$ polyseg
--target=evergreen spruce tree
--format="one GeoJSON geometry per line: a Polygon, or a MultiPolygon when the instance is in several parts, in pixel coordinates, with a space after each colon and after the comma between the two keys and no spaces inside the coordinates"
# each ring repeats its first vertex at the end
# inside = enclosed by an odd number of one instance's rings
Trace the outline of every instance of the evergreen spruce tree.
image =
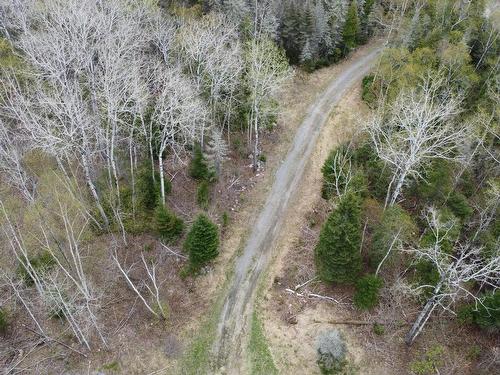
{"type": "Polygon", "coordinates": [[[305,44],[301,54],[300,59],[301,64],[306,64],[311,63],[313,57],[312,55],[311,46],[309,40],[307,40],[305,44]]]}
{"type": "Polygon", "coordinates": [[[364,9],[363,15],[363,19],[362,23],[365,29],[364,30],[365,36],[367,37],[371,36],[372,32],[372,26],[370,21],[374,6],[375,0],[366,0],[363,7],[364,9]]]}
{"type": "Polygon", "coordinates": [[[210,187],[207,181],[202,181],[199,185],[197,189],[196,198],[199,207],[205,210],[208,208],[210,199],[210,187]]]}
{"type": "MultiPolygon", "coordinates": [[[[140,168],[137,175],[136,184],[137,198],[139,207],[144,210],[149,211],[154,210],[157,203],[159,199],[160,194],[159,179],[158,173],[154,172],[156,176],[154,176],[150,165],[146,164],[140,168]]],[[[168,194],[171,192],[171,184],[169,180],[165,180],[165,193],[168,194]]]]}
{"type": "Polygon", "coordinates": [[[209,178],[209,170],[205,159],[200,145],[196,144],[194,148],[193,157],[190,164],[189,169],[189,173],[192,178],[199,180],[201,180],[209,178]]]}
{"type": "Polygon", "coordinates": [[[300,56],[305,42],[304,37],[304,14],[298,3],[291,2],[284,4],[283,18],[280,33],[281,39],[281,43],[286,52],[286,54],[292,64],[296,64],[300,62],[300,56]]]}
{"type": "Polygon", "coordinates": [[[361,213],[360,204],[358,196],[353,193],[347,193],[342,197],[336,210],[331,213],[321,231],[319,242],[315,249],[315,256],[317,272],[320,278],[326,282],[349,283],[355,281],[361,269],[361,258],[360,254],[361,234],[361,221],[360,217],[361,213]]]}
{"type": "Polygon", "coordinates": [[[193,224],[188,234],[183,248],[189,253],[189,260],[191,268],[195,271],[217,256],[218,255],[219,239],[218,227],[213,223],[210,220],[207,216],[200,214],[193,224]]]}
{"type": "Polygon", "coordinates": [[[357,308],[361,310],[367,310],[371,309],[377,305],[379,301],[379,292],[383,285],[383,280],[376,276],[377,275],[368,274],[359,279],[356,283],[356,291],[354,297],[354,303],[357,308]]]}
{"type": "Polygon", "coordinates": [[[347,17],[344,27],[343,31],[344,49],[346,53],[356,47],[359,39],[360,31],[360,24],[358,16],[357,5],[357,1],[353,0],[348,10],[347,17]]]}
{"type": "Polygon", "coordinates": [[[211,133],[211,136],[206,146],[206,151],[205,153],[209,169],[214,175],[215,177],[220,176],[221,166],[224,160],[229,152],[229,148],[223,138],[222,132],[214,127],[211,133]]]}
{"type": "Polygon", "coordinates": [[[183,221],[179,218],[171,211],[161,203],[155,208],[155,222],[156,230],[159,235],[163,240],[167,241],[171,241],[177,238],[182,234],[184,227],[183,221]]]}

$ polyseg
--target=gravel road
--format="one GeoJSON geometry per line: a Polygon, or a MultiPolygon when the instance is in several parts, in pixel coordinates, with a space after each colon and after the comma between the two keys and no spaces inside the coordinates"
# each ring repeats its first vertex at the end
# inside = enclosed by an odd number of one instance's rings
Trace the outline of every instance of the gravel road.
{"type": "Polygon", "coordinates": [[[275,241],[279,234],[280,228],[291,198],[298,189],[303,173],[321,130],[333,109],[341,99],[347,90],[362,79],[372,67],[382,48],[375,48],[368,51],[358,59],[352,62],[332,80],[327,88],[314,102],[297,131],[292,145],[285,159],[277,171],[273,184],[263,208],[257,218],[242,254],[236,261],[234,274],[220,316],[213,350],[216,371],[231,374],[238,374],[242,372],[246,356],[244,352],[250,330],[254,299],[260,275],[266,270],[275,241]]]}

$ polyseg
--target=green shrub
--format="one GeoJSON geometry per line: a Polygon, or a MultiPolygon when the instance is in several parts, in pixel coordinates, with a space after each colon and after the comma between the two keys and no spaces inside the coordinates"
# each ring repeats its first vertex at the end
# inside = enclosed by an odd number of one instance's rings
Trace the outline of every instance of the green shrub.
{"type": "Polygon", "coordinates": [[[496,332],[500,332],[500,292],[498,291],[485,293],[481,298],[482,302],[476,305],[475,303],[461,308],[458,315],[461,322],[464,323],[474,324],[487,331],[496,332]]]}
{"type": "Polygon", "coordinates": [[[183,220],[179,218],[171,211],[167,207],[160,203],[155,210],[155,222],[156,230],[158,234],[163,240],[167,241],[171,241],[181,236],[184,229],[184,225],[183,220]]]}
{"type": "Polygon", "coordinates": [[[59,307],[56,307],[49,312],[49,317],[52,319],[61,320],[65,320],[66,318],[63,308],[59,307]]]}
{"type": "Polygon", "coordinates": [[[192,159],[189,166],[189,173],[191,177],[197,180],[204,180],[209,178],[210,174],[208,166],[204,156],[200,145],[196,144],[194,148],[193,155],[192,159]]]}
{"type": "Polygon", "coordinates": [[[106,364],[102,366],[102,370],[108,370],[106,371],[116,372],[120,370],[120,366],[118,362],[119,361],[113,361],[113,362],[106,364]]]}
{"type": "Polygon", "coordinates": [[[343,164],[338,162],[338,160],[347,159],[351,157],[351,152],[347,144],[343,144],[330,152],[328,157],[325,161],[321,170],[323,175],[322,197],[325,199],[329,199],[336,194],[336,185],[342,192],[346,187],[347,181],[345,177],[349,171],[348,169],[352,166],[348,163],[343,164]]]}
{"type": "Polygon", "coordinates": [[[264,154],[260,154],[258,159],[260,159],[258,160],[264,163],[267,161],[267,158],[264,154]]]}
{"type": "Polygon", "coordinates": [[[378,277],[374,275],[364,275],[356,284],[356,291],[354,297],[354,303],[357,308],[361,310],[368,310],[374,307],[378,304],[379,298],[379,293],[380,289],[383,285],[383,281],[378,277]]]}
{"type": "Polygon", "coordinates": [[[498,238],[500,238],[500,220],[495,220],[489,228],[480,235],[480,241],[482,248],[481,255],[483,259],[488,260],[492,259],[492,257],[496,256],[498,245],[498,238]]]}
{"type": "Polygon", "coordinates": [[[472,215],[473,211],[467,200],[467,198],[462,194],[458,192],[452,192],[449,197],[447,203],[448,208],[452,211],[455,216],[462,220],[466,220],[468,218],[472,215]]]}
{"type": "Polygon", "coordinates": [[[222,215],[222,224],[223,228],[227,228],[229,224],[230,220],[229,213],[228,215],[227,211],[224,211],[222,215]]]}
{"type": "Polygon", "coordinates": [[[372,146],[367,142],[352,150],[353,163],[356,167],[362,169],[367,180],[368,190],[371,195],[379,200],[384,200],[385,198],[388,185],[391,178],[391,173],[388,167],[386,167],[381,159],[379,159],[372,146]]]}
{"type": "Polygon", "coordinates": [[[438,159],[433,161],[426,172],[424,181],[419,181],[414,189],[418,200],[425,204],[442,204],[453,189],[453,175],[454,165],[446,160],[438,159]]]}
{"type": "MultiPolygon", "coordinates": [[[[453,252],[455,241],[459,238],[461,229],[461,223],[449,209],[445,208],[439,210],[438,215],[439,221],[442,223],[450,223],[450,226],[447,230],[445,236],[441,232],[439,245],[442,251],[449,253],[453,252]],[[454,226],[451,226],[452,222],[454,226]]],[[[431,230],[427,230],[422,237],[420,241],[420,246],[424,248],[434,246],[436,241],[436,237],[435,233],[431,230]]]]}
{"type": "MultiPolygon", "coordinates": [[[[160,195],[160,177],[157,172],[153,177],[153,172],[150,165],[145,165],[138,170],[136,180],[136,184],[137,204],[139,209],[150,211],[154,210],[158,203],[160,195]]],[[[167,178],[165,181],[165,194],[169,194],[172,188],[171,183],[167,178]]]]}
{"type": "Polygon", "coordinates": [[[410,371],[417,375],[431,375],[436,374],[436,369],[443,365],[443,360],[444,348],[439,345],[435,345],[424,353],[422,360],[417,360],[410,363],[410,371]]]}
{"type": "MultiPolygon", "coordinates": [[[[47,271],[51,269],[56,263],[56,261],[53,257],[49,251],[44,250],[38,254],[32,257],[28,260],[32,268],[38,273],[42,273],[47,271]]],[[[28,265],[24,259],[23,259],[22,263],[19,264],[17,268],[17,273],[20,279],[24,281],[28,285],[34,285],[34,281],[30,274],[28,270],[28,265]]]]}
{"type": "Polygon", "coordinates": [[[477,345],[473,344],[469,349],[466,355],[466,358],[473,361],[479,359],[481,355],[481,347],[477,345]]]}
{"type": "MultiPolygon", "coordinates": [[[[240,158],[243,158],[247,156],[246,153],[247,151],[245,147],[244,143],[241,138],[240,138],[236,136],[233,140],[232,143],[233,148],[240,158]]],[[[245,120],[244,123],[246,122],[245,120]]]]}
{"type": "Polygon", "coordinates": [[[362,83],[362,98],[371,108],[374,105],[377,98],[376,95],[373,90],[374,75],[368,75],[363,78],[362,83]]]}
{"type": "Polygon", "coordinates": [[[476,182],[474,180],[473,173],[469,170],[465,170],[460,177],[459,184],[458,183],[459,191],[467,198],[471,198],[474,194],[476,190],[477,186],[476,182]]]}
{"type": "MultiPolygon", "coordinates": [[[[374,226],[370,250],[369,254],[370,264],[375,269],[385,257],[396,235],[398,235],[398,239],[404,243],[412,241],[417,231],[417,228],[410,215],[397,204],[386,209],[383,214],[381,221],[374,226]]],[[[390,265],[396,257],[398,253],[396,249],[392,249],[385,261],[384,265],[390,265]]]]}
{"type": "MultiPolygon", "coordinates": [[[[416,280],[415,280],[418,285],[426,285],[435,286],[439,282],[440,278],[439,272],[436,267],[431,261],[425,260],[420,260],[415,266],[416,280]]],[[[425,299],[429,297],[432,293],[432,288],[426,288],[421,298],[425,299]]]]}
{"type": "Polygon", "coordinates": [[[5,334],[5,333],[7,330],[9,325],[8,320],[7,312],[2,308],[0,308],[0,334],[5,334]]]}
{"type": "Polygon", "coordinates": [[[197,189],[196,198],[198,205],[203,209],[207,209],[209,204],[209,196],[210,190],[209,183],[206,181],[202,181],[199,185],[197,189]]]}
{"type": "Polygon", "coordinates": [[[357,6],[357,2],[352,1],[347,13],[346,22],[345,20],[343,31],[343,38],[345,50],[347,52],[355,48],[358,44],[360,37],[360,24],[358,14],[357,6]]]}
{"type": "Polygon", "coordinates": [[[367,177],[365,173],[362,169],[357,169],[359,170],[355,170],[349,185],[349,191],[353,192],[360,196],[362,198],[367,198],[368,196],[369,191],[368,186],[368,181],[367,177]]]}
{"type": "Polygon", "coordinates": [[[383,325],[376,323],[374,323],[373,326],[373,331],[375,335],[380,336],[384,335],[385,333],[385,329],[383,325]]]}
{"type": "Polygon", "coordinates": [[[212,223],[208,217],[202,214],[197,217],[188,234],[184,243],[184,249],[188,252],[190,265],[192,270],[196,271],[211,260],[217,257],[219,244],[219,235],[217,226],[213,223],[212,223]]]}
{"type": "Polygon", "coordinates": [[[359,199],[354,193],[346,193],[340,200],[337,208],[330,214],[321,231],[319,241],[315,249],[315,257],[317,272],[320,278],[326,282],[351,283],[356,279],[361,269],[361,258],[360,254],[361,234],[361,212],[359,199]]]}

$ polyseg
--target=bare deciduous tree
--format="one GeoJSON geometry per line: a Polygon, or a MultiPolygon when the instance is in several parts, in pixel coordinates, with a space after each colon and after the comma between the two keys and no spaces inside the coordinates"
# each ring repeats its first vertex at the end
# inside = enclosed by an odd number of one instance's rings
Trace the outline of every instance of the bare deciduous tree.
{"type": "MultiPolygon", "coordinates": [[[[25,226],[18,220],[14,223],[4,204],[0,201],[4,222],[2,227],[15,259],[36,288],[37,296],[42,302],[48,314],[59,313],[65,317],[71,329],[81,344],[90,349],[91,345],[91,337],[94,332],[98,334],[102,342],[107,345],[96,314],[100,307],[100,295],[87,276],[83,268],[81,242],[88,225],[88,216],[80,211],[78,207],[71,207],[55,192],[56,211],[47,210],[42,214],[36,207],[38,228],[25,226]],[[36,263],[33,259],[40,247],[53,261],[53,266],[36,263]]],[[[28,306],[33,303],[25,298],[11,279],[10,285],[37,325],[43,335],[43,331],[36,317],[28,306]]]]}
{"type": "Polygon", "coordinates": [[[123,267],[118,258],[117,252],[115,247],[112,257],[115,263],[129,286],[139,298],[147,309],[149,311],[156,317],[163,319],[167,319],[168,315],[165,306],[160,297],[160,287],[162,283],[157,280],[157,264],[154,262],[147,262],[143,254],[141,254],[141,260],[148,277],[148,282],[143,280],[141,284],[135,284],[132,280],[130,274],[135,265],[133,263],[127,270],[123,267]],[[146,287],[147,293],[141,291],[142,287],[146,287]],[[153,303],[148,299],[153,299],[153,303]]]}
{"type": "Polygon", "coordinates": [[[15,135],[13,130],[8,128],[6,123],[0,117],[0,171],[6,182],[12,187],[18,190],[29,203],[34,201],[36,183],[34,177],[29,174],[24,166],[24,157],[29,149],[29,143],[20,139],[15,135]]]}
{"type": "Polygon", "coordinates": [[[212,166],[215,171],[216,175],[220,175],[221,166],[229,151],[227,145],[222,136],[222,134],[217,128],[213,128],[211,134],[209,141],[207,143],[206,150],[206,154],[208,159],[212,166]]]}
{"type": "Polygon", "coordinates": [[[344,194],[350,189],[353,176],[353,170],[350,146],[340,146],[335,152],[334,158],[331,163],[325,164],[328,174],[334,178],[324,182],[329,189],[335,190],[336,195],[339,197],[344,194]]]}
{"type": "Polygon", "coordinates": [[[460,99],[454,96],[444,88],[440,78],[430,76],[425,78],[420,86],[416,89],[402,92],[389,109],[388,114],[379,114],[368,124],[367,129],[378,156],[392,169],[392,177],[387,190],[385,205],[392,205],[396,203],[401,194],[403,188],[410,178],[422,178],[422,171],[429,162],[435,159],[456,159],[455,151],[458,145],[464,138],[466,129],[464,124],[454,122],[455,117],[460,111],[460,99]]]}
{"type": "MultiPolygon", "coordinates": [[[[10,74],[5,84],[7,94],[2,103],[4,115],[17,122],[24,130],[26,137],[33,140],[34,146],[57,158],[59,166],[69,168],[76,164],[83,171],[87,185],[105,225],[109,224],[108,214],[102,206],[105,199],[117,223],[121,228],[125,239],[119,183],[123,176],[117,156],[123,150],[128,150],[131,159],[130,170],[133,179],[135,143],[135,119],[144,116],[151,101],[149,66],[156,66],[158,56],[150,53],[150,46],[155,44],[164,60],[168,57],[169,47],[173,38],[173,30],[168,21],[162,22],[157,8],[136,0],[112,0],[104,2],[69,0],[32,1],[27,7],[19,7],[16,0],[6,0],[6,8],[13,17],[13,26],[17,32],[12,41],[31,67],[29,84],[23,86],[10,74]],[[102,189],[97,188],[97,180],[105,177],[108,187],[104,198],[102,189]],[[108,174],[101,174],[103,166],[108,174]]],[[[72,169],[67,175],[75,173],[72,169]]]]}
{"type": "Polygon", "coordinates": [[[253,166],[256,170],[258,166],[259,146],[259,138],[260,130],[273,115],[276,115],[277,107],[275,102],[276,96],[291,73],[285,56],[277,48],[271,40],[267,39],[254,39],[249,42],[247,49],[247,58],[248,70],[247,77],[250,94],[250,106],[248,120],[248,135],[249,143],[253,143],[253,166]]]}
{"type": "Polygon", "coordinates": [[[451,221],[445,222],[437,210],[433,208],[429,208],[426,213],[425,218],[433,236],[433,243],[428,247],[411,248],[404,251],[414,255],[417,262],[422,260],[430,262],[439,274],[439,280],[436,285],[421,285],[414,289],[415,293],[426,289],[433,291],[407,335],[405,341],[408,345],[412,344],[417,336],[422,330],[434,310],[439,307],[447,311],[453,312],[453,304],[459,299],[465,297],[471,298],[478,304],[482,303],[480,298],[470,290],[470,284],[474,282],[481,287],[498,288],[498,276],[500,272],[500,251],[497,247],[495,254],[486,260],[481,254],[481,248],[471,243],[460,244],[455,246],[451,253],[446,251],[442,248],[443,241],[447,240],[450,232],[457,223],[451,221]]]}
{"type": "Polygon", "coordinates": [[[190,75],[194,81],[198,91],[206,93],[210,115],[211,125],[217,125],[221,128],[229,127],[231,117],[235,103],[237,90],[241,84],[243,68],[242,53],[237,29],[228,18],[221,15],[214,14],[205,16],[202,20],[188,21],[179,29],[179,45],[183,64],[187,66],[190,75]]]}
{"type": "Polygon", "coordinates": [[[176,153],[187,145],[200,140],[200,135],[206,115],[206,109],[196,89],[189,80],[182,73],[180,68],[171,68],[158,72],[157,83],[158,81],[157,98],[150,120],[159,125],[158,135],[156,135],[158,142],[158,160],[159,166],[161,198],[164,205],[165,202],[164,163],[164,153],[168,149],[176,153]]]}

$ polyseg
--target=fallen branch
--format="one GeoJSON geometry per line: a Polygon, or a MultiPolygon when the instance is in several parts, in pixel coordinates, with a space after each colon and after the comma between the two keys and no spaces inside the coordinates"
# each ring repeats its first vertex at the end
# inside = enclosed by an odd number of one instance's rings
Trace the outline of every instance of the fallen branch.
{"type": "Polygon", "coordinates": [[[24,328],[33,333],[37,335],[44,340],[51,341],[52,341],[86,358],[88,358],[88,356],[84,353],[78,350],[55,338],[44,335],[32,329],[24,324],[21,324],[24,328]]]}
{"type": "Polygon", "coordinates": [[[360,255],[362,252],[364,242],[366,229],[368,221],[369,220],[366,220],[364,226],[364,228],[362,234],[362,238],[359,251],[360,251],[360,255]]]}
{"type": "MultiPolygon", "coordinates": [[[[19,359],[18,359],[16,363],[12,364],[9,368],[5,370],[5,375],[8,375],[14,372],[21,363],[32,353],[41,345],[43,345],[44,342],[45,344],[45,339],[41,337],[35,344],[31,346],[30,350],[19,359]]],[[[21,350],[20,350],[18,355],[22,355],[23,351],[21,350]]]]}
{"type": "Polygon", "coordinates": [[[394,238],[386,254],[382,260],[379,264],[376,270],[375,275],[377,277],[380,270],[382,265],[388,257],[396,242],[397,241],[402,229],[400,228],[398,232],[394,238]]]}
{"type": "MultiPolygon", "coordinates": [[[[385,326],[390,325],[395,323],[393,322],[385,322],[387,323],[379,322],[375,322],[356,320],[327,320],[325,321],[313,319],[313,323],[331,324],[334,325],[354,325],[361,326],[372,325],[376,325],[374,324],[385,326]]],[[[400,327],[407,326],[407,323],[399,323],[395,326],[400,327]]]]}
{"type": "Polygon", "coordinates": [[[177,171],[172,175],[170,172],[169,175],[171,176],[170,181],[171,183],[175,178],[176,176],[179,172],[179,170],[177,171]]]}
{"type": "Polygon", "coordinates": [[[239,180],[241,176],[240,176],[234,180],[228,187],[227,190],[228,190],[239,180]]]}
{"type": "Polygon", "coordinates": [[[308,298],[316,298],[330,301],[334,302],[338,304],[348,304],[331,297],[325,296],[320,295],[312,293],[301,293],[297,292],[294,290],[288,288],[284,290],[291,294],[293,294],[299,297],[308,298]]]}
{"type": "Polygon", "coordinates": [[[377,324],[384,325],[386,324],[375,322],[364,321],[356,320],[332,320],[324,321],[316,320],[316,319],[312,321],[315,323],[325,323],[329,324],[346,325],[370,325],[377,324]]]}
{"type": "Polygon", "coordinates": [[[308,293],[308,297],[312,298],[316,298],[321,299],[332,301],[339,304],[342,304],[342,302],[335,299],[331,297],[319,295],[318,294],[308,293]]]}
{"type": "Polygon", "coordinates": [[[303,283],[296,286],[295,286],[294,290],[296,291],[301,288],[318,279],[317,275],[316,277],[313,278],[303,283]]]}
{"type": "Polygon", "coordinates": [[[189,258],[185,256],[170,249],[169,247],[162,243],[160,243],[162,246],[164,248],[169,252],[174,255],[180,258],[184,259],[188,259],[189,258]]]}

